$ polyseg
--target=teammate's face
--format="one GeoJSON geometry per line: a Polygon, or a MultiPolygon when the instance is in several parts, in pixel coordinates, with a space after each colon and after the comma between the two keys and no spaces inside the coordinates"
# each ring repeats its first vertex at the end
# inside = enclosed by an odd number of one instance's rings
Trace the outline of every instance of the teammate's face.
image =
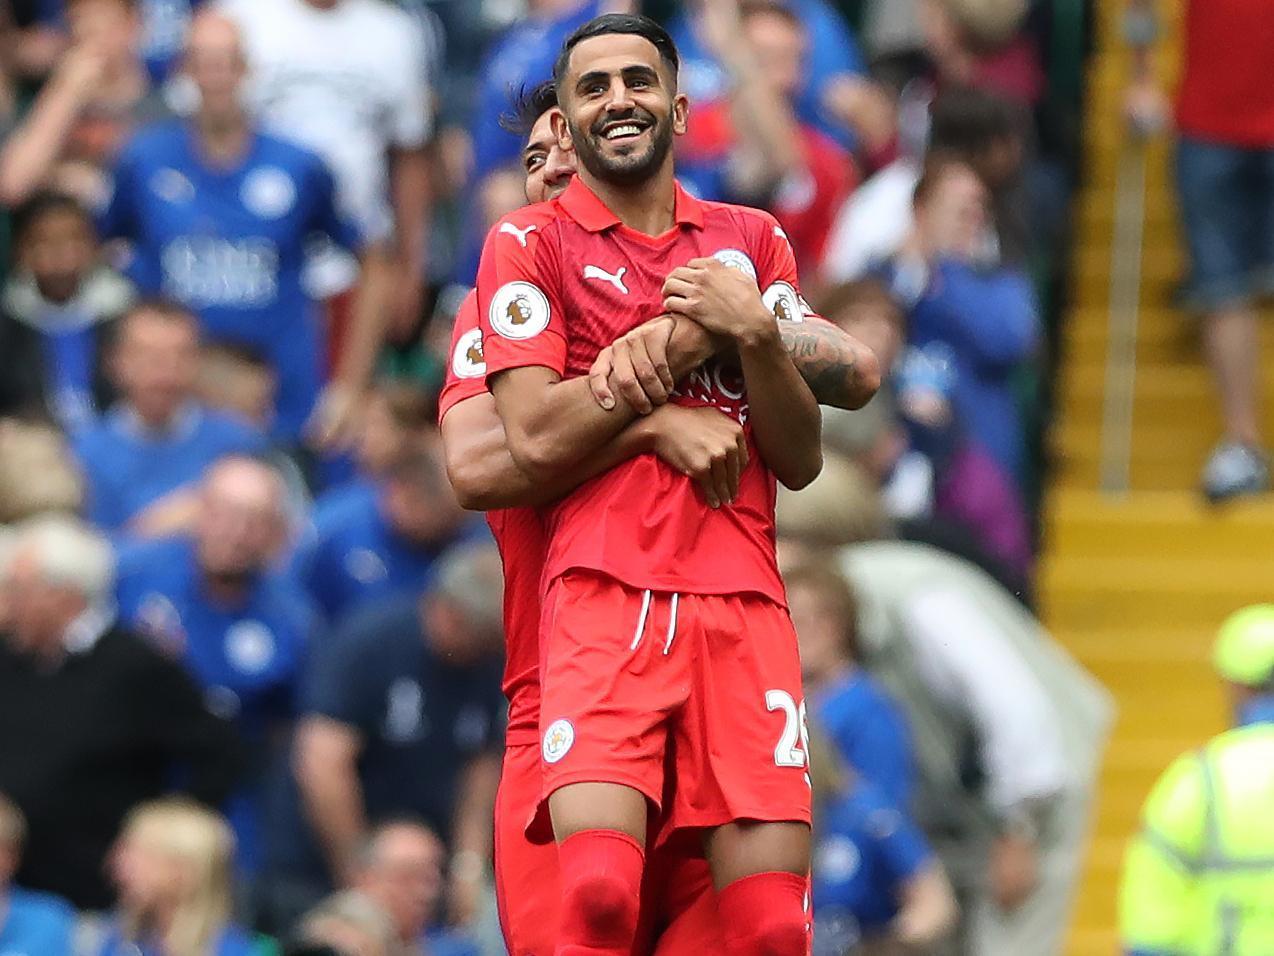
{"type": "Polygon", "coordinates": [[[532,129],[523,153],[523,164],[526,174],[525,192],[528,202],[537,203],[554,198],[564,190],[576,172],[575,151],[563,149],[553,131],[553,118],[559,111],[552,109],[545,112],[536,122],[532,129]]]}
{"type": "Polygon", "coordinates": [[[590,38],[579,43],[572,52],[566,78],[559,91],[564,118],[553,124],[560,144],[577,152],[580,164],[597,180],[618,186],[634,186],[648,181],[669,161],[673,136],[686,132],[687,98],[676,93],[675,81],[653,44],[639,36],[613,34],[590,38]]]}

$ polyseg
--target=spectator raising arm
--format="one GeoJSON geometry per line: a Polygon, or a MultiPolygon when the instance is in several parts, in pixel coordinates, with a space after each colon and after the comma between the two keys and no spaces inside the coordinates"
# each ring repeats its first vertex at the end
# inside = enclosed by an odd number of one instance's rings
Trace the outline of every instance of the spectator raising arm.
{"type": "Polygon", "coordinates": [[[410,334],[421,318],[430,216],[433,200],[431,185],[433,155],[428,147],[395,147],[389,153],[389,175],[390,195],[395,221],[396,254],[394,261],[397,268],[394,299],[390,304],[391,319],[389,327],[393,336],[399,338],[410,334]]]}
{"type": "Polygon", "coordinates": [[[12,134],[0,155],[0,201],[9,206],[19,204],[31,195],[48,177],[55,163],[62,155],[73,127],[85,107],[92,99],[104,75],[105,57],[94,47],[81,43],[65,54],[54,73],[41,91],[25,120],[12,134]]]}
{"type": "Polygon", "coordinates": [[[894,932],[899,942],[910,949],[922,951],[940,941],[955,925],[959,912],[951,885],[941,865],[935,859],[903,883],[901,893],[901,910],[894,922],[894,932]]]}

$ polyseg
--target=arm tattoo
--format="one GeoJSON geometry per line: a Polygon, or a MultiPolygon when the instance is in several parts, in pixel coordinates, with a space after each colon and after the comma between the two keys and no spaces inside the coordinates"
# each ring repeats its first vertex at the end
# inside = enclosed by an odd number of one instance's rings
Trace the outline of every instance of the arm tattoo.
{"type": "Polygon", "coordinates": [[[823,321],[811,322],[781,322],[780,329],[782,340],[794,364],[820,404],[847,409],[860,409],[873,396],[878,383],[864,375],[860,367],[859,356],[865,347],[834,325],[823,321]]]}

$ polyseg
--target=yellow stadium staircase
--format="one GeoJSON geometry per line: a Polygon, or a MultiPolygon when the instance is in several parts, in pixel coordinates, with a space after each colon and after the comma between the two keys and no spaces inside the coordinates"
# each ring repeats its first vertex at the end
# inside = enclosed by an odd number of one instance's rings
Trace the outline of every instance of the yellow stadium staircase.
{"type": "MultiPolygon", "coordinates": [[[[1042,613],[1054,633],[1115,695],[1120,713],[1102,773],[1097,814],[1067,950],[1068,956],[1102,956],[1118,952],[1116,898],[1122,851],[1152,781],[1173,757],[1223,728],[1226,716],[1221,691],[1207,663],[1213,633],[1225,614],[1247,603],[1274,599],[1274,499],[1210,509],[1197,495],[1198,472],[1220,429],[1209,380],[1191,324],[1170,303],[1182,265],[1167,143],[1160,140],[1146,146],[1145,220],[1131,412],[1127,494],[1102,492],[1103,409],[1111,391],[1128,382],[1127,375],[1108,382],[1112,276],[1121,168],[1128,175],[1126,132],[1121,117],[1122,91],[1130,62],[1120,37],[1124,0],[1095,0],[1095,48],[1087,77],[1086,172],[1079,202],[1074,287],[1064,333],[1056,420],[1050,442],[1056,465],[1045,503],[1046,540],[1040,580],[1042,613]]],[[[1163,30],[1156,66],[1169,90],[1176,82],[1183,0],[1160,0],[1163,30]]],[[[1274,427],[1274,335],[1265,328],[1265,421],[1274,427]]]]}

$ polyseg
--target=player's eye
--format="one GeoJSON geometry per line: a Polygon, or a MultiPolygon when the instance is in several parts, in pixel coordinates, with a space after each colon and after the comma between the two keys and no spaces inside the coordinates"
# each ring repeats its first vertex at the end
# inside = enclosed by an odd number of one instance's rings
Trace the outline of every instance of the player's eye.
{"type": "Polygon", "coordinates": [[[644,89],[649,87],[651,83],[647,80],[642,78],[637,78],[630,81],[629,86],[634,89],[644,89]]]}
{"type": "Polygon", "coordinates": [[[532,173],[543,166],[546,161],[546,156],[542,154],[536,154],[526,158],[525,163],[525,168],[528,173],[532,173]]]}

